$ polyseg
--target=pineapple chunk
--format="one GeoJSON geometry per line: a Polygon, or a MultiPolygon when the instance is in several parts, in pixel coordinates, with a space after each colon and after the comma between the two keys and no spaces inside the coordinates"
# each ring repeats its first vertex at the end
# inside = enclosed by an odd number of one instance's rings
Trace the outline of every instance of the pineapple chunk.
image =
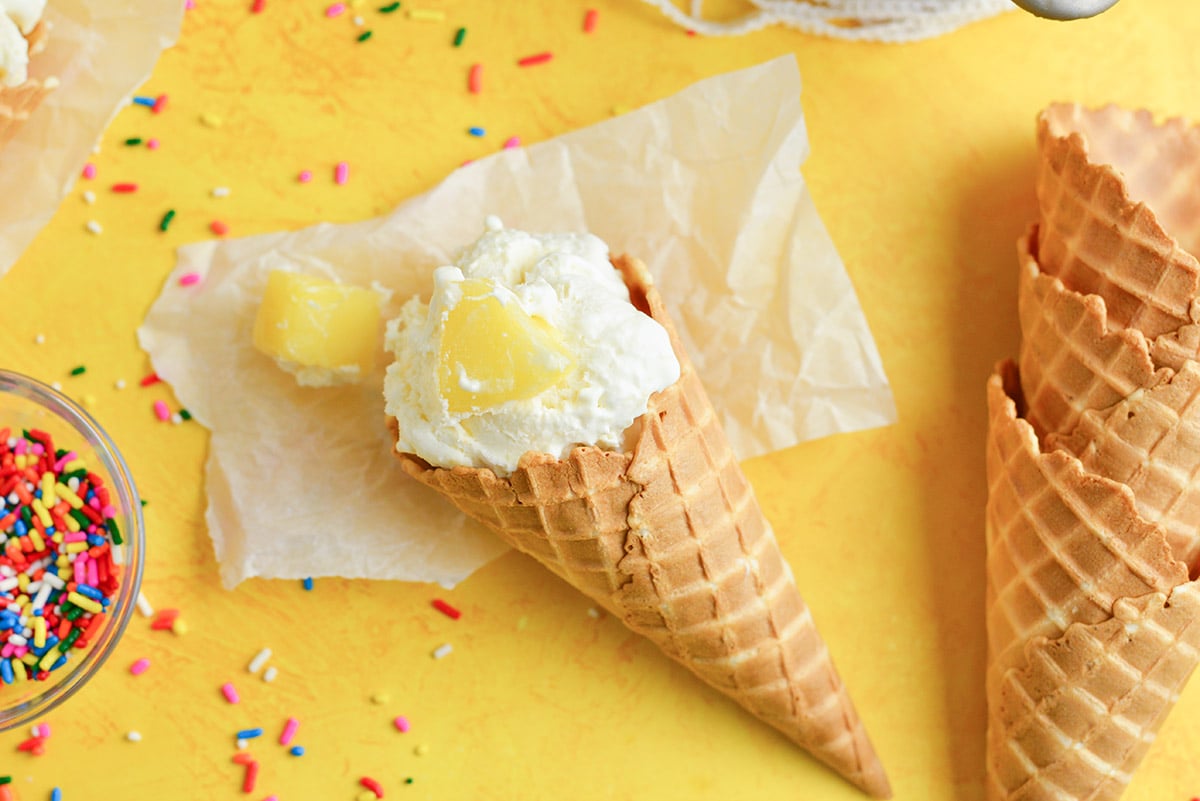
{"type": "Polygon", "coordinates": [[[451,412],[456,413],[489,408],[510,401],[532,398],[559,383],[576,365],[561,336],[545,319],[529,315],[515,302],[506,303],[496,296],[492,282],[468,278],[461,283],[463,297],[447,313],[441,338],[439,358],[439,389],[451,412]]]}
{"type": "Polygon", "coordinates": [[[345,285],[318,277],[274,269],[269,275],[264,295],[255,320],[253,342],[256,348],[275,359],[280,368],[295,375],[298,383],[305,386],[328,386],[360,381],[373,370],[380,339],[380,296],[372,290],[345,285]]]}

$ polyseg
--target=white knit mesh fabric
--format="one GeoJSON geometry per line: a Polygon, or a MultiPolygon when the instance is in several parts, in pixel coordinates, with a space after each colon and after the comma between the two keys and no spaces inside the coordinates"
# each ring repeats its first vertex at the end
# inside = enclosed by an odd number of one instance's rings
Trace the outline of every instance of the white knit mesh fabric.
{"type": "Polygon", "coordinates": [[[702,0],[643,0],[655,7],[676,24],[704,35],[732,35],[748,33],[771,25],[782,24],[808,33],[849,40],[891,42],[902,42],[928,38],[948,32],[962,26],[1016,8],[1010,0],[747,0],[747,12],[733,19],[718,21],[706,19],[702,0]]]}

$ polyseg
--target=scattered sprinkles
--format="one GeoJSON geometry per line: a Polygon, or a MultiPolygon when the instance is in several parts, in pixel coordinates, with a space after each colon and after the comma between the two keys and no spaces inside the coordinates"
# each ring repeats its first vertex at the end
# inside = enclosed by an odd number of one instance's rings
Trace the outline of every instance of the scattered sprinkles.
{"type": "Polygon", "coordinates": [[[202,124],[207,127],[216,129],[221,127],[223,124],[223,120],[220,116],[210,112],[205,112],[200,115],[199,119],[202,124]]]}
{"type": "Polygon", "coordinates": [[[130,742],[139,742],[142,740],[142,736],[139,732],[135,730],[130,730],[126,735],[126,739],[130,742]]]}
{"type": "Polygon", "coordinates": [[[585,14],[583,25],[583,31],[590,34],[594,32],[596,27],[598,16],[598,11],[594,9],[588,9],[585,14]]]}
{"type": "Polygon", "coordinates": [[[306,577],[302,583],[303,589],[307,591],[313,591],[314,582],[312,577],[306,577]]]}
{"type": "Polygon", "coordinates": [[[274,681],[278,672],[274,666],[268,666],[263,674],[263,681],[269,683],[274,681]]]}
{"type": "Polygon", "coordinates": [[[265,0],[254,0],[254,1],[251,7],[251,13],[257,14],[261,13],[264,9],[265,5],[265,0]]]}
{"type": "Polygon", "coordinates": [[[261,737],[264,731],[261,727],[254,727],[256,728],[244,729],[236,733],[236,740],[243,741],[261,737]]]}
{"type": "Polygon", "coordinates": [[[382,787],[379,782],[372,778],[364,776],[359,781],[360,785],[369,790],[374,794],[377,799],[380,799],[384,797],[384,792],[382,787]]]}
{"type": "Polygon", "coordinates": [[[95,178],[97,169],[94,163],[86,163],[82,172],[82,176],[84,179],[91,180],[95,178]]]}
{"type": "Polygon", "coordinates": [[[486,131],[483,127],[475,126],[468,129],[468,133],[472,136],[477,137],[482,137],[486,135],[486,131]]]}
{"type": "Polygon", "coordinates": [[[114,193],[125,194],[135,193],[138,189],[138,184],[134,183],[130,183],[117,183],[112,186],[112,190],[114,193]]]}
{"type": "Polygon", "coordinates": [[[168,97],[165,93],[157,97],[153,106],[152,107],[152,113],[158,114],[163,111],[168,101],[168,97]]]}
{"type": "Polygon", "coordinates": [[[301,746],[296,745],[292,747],[289,751],[291,755],[296,757],[303,756],[306,750],[301,746]]]}
{"type": "Polygon", "coordinates": [[[147,96],[135,96],[132,100],[132,104],[148,107],[153,107],[156,101],[155,98],[147,96]]]}
{"type": "Polygon", "coordinates": [[[262,648],[248,664],[248,672],[257,675],[259,671],[263,668],[272,655],[272,650],[269,648],[262,648]]]}
{"type": "Polygon", "coordinates": [[[200,274],[195,272],[189,272],[182,275],[179,279],[179,284],[182,286],[190,286],[195,285],[201,282],[202,278],[200,274]]]}
{"type": "Polygon", "coordinates": [[[290,745],[299,727],[299,721],[293,717],[289,717],[286,722],[280,736],[279,741],[280,744],[286,746],[290,745]]]}
{"type": "Polygon", "coordinates": [[[219,236],[223,236],[227,234],[229,230],[229,226],[224,222],[220,220],[215,220],[210,223],[209,229],[215,234],[219,236]]]}
{"type": "Polygon", "coordinates": [[[164,609],[159,611],[151,625],[151,630],[171,630],[174,626],[178,618],[180,613],[178,609],[164,609]]]}
{"type": "Polygon", "coordinates": [[[152,406],[154,413],[158,420],[165,422],[170,419],[170,411],[166,403],[160,399],[154,401],[152,406]]]}
{"type": "Polygon", "coordinates": [[[212,189],[211,192],[212,197],[222,198],[229,196],[231,190],[227,187],[220,186],[212,189]]]}
{"type": "Polygon", "coordinates": [[[400,2],[393,2],[391,4],[377,8],[380,13],[390,14],[394,12],[400,8],[400,2]]]}
{"type": "Polygon", "coordinates": [[[100,223],[93,220],[87,222],[85,226],[86,230],[94,235],[99,235],[103,233],[103,229],[100,223]]]}
{"type": "Polygon", "coordinates": [[[74,376],[83,375],[86,371],[86,366],[81,365],[74,368],[70,371],[70,375],[74,376]]]}
{"type": "Polygon", "coordinates": [[[512,149],[520,147],[521,141],[518,136],[513,136],[505,141],[504,146],[503,144],[504,149],[512,149]]]}
{"type": "Polygon", "coordinates": [[[162,380],[157,374],[156,372],[151,372],[138,381],[141,387],[147,387],[161,382],[162,380]]]}
{"type": "Polygon", "coordinates": [[[517,63],[519,67],[527,67],[547,63],[553,59],[553,52],[546,51],[521,58],[517,63]]]}
{"type": "Polygon", "coordinates": [[[464,26],[457,29],[453,42],[453,47],[461,47],[465,38],[467,30],[464,26]]]}
{"type": "Polygon", "coordinates": [[[328,18],[334,18],[344,13],[347,9],[346,3],[338,2],[327,7],[325,11],[325,16],[328,18]]]}
{"type": "Polygon", "coordinates": [[[439,660],[445,657],[451,653],[453,649],[452,645],[449,643],[444,643],[436,648],[432,653],[432,657],[439,660]]]}
{"type": "Polygon", "coordinates": [[[254,791],[259,770],[259,763],[253,760],[246,763],[242,789],[243,793],[251,793],[254,791]]]}
{"type": "Polygon", "coordinates": [[[82,194],[82,197],[85,203],[91,204],[95,202],[95,193],[89,190],[85,190],[82,194]]]}
{"type": "Polygon", "coordinates": [[[482,89],[482,65],[478,63],[471,65],[468,75],[468,89],[471,94],[479,94],[482,89]]]}
{"type": "Polygon", "coordinates": [[[229,704],[236,704],[240,702],[240,697],[236,689],[232,683],[227,682],[221,686],[221,693],[229,704]]]}
{"type": "Polygon", "coordinates": [[[308,170],[303,170],[297,175],[297,180],[301,183],[307,183],[311,181],[313,177],[312,171],[308,170]]]}
{"type": "Polygon", "coordinates": [[[151,150],[157,150],[160,146],[159,140],[155,138],[150,138],[146,143],[147,148],[151,150]]]}
{"type": "Polygon", "coordinates": [[[127,146],[138,146],[143,144],[143,139],[139,137],[131,137],[133,138],[128,138],[123,142],[127,146]]]}
{"type": "Polygon", "coordinates": [[[349,167],[348,163],[343,161],[338,163],[335,168],[335,182],[339,185],[344,185],[348,182],[349,174],[349,167]]]}
{"type": "Polygon", "coordinates": [[[164,232],[168,231],[170,225],[176,215],[176,211],[173,209],[169,209],[164,215],[160,222],[159,227],[160,231],[164,232]]]}
{"type": "Polygon", "coordinates": [[[144,657],[136,660],[130,667],[130,673],[135,676],[139,676],[150,668],[150,660],[144,657]]]}
{"type": "Polygon", "coordinates": [[[409,720],[404,716],[397,716],[393,722],[396,729],[402,733],[407,733],[411,727],[409,720]]]}
{"type": "Polygon", "coordinates": [[[372,37],[373,33],[371,30],[367,30],[358,36],[357,39],[358,42],[364,42],[368,40],[372,37]]]}

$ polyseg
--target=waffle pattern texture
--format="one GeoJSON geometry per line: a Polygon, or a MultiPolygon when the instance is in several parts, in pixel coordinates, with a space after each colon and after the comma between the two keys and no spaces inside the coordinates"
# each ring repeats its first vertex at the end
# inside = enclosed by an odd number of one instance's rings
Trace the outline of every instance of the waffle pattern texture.
{"type": "Polygon", "coordinates": [[[1147,111],[1054,105],[1039,116],[1038,221],[1018,244],[1021,347],[1018,361],[1001,363],[988,383],[987,623],[989,636],[987,767],[988,799],[1116,800],[1124,790],[1200,657],[1200,537],[1200,331],[1197,324],[1200,266],[1191,254],[1200,242],[1200,198],[1191,190],[1200,165],[1200,131],[1176,119],[1158,125],[1147,111]]]}
{"type": "Polygon", "coordinates": [[[682,367],[679,381],[650,398],[648,409],[630,431],[632,446],[625,453],[580,446],[563,459],[528,452],[512,475],[501,478],[488,469],[434,467],[412,454],[398,454],[407,472],[592,598],[708,683],[778,730],[868,793],[884,799],[891,793],[884,771],[750,486],[730,448],[705,391],[641,262],[621,257],[613,263],[623,274],[634,304],[666,327],[682,367]]]}

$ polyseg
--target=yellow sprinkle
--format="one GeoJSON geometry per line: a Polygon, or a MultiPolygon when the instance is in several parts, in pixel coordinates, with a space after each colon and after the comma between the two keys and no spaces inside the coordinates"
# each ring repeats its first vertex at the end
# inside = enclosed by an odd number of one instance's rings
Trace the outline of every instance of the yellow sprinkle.
{"type": "Polygon", "coordinates": [[[57,545],[61,545],[63,540],[63,532],[56,531],[54,535],[52,535],[51,540],[57,545]]]}
{"type": "Polygon", "coordinates": [[[201,123],[206,126],[212,128],[220,128],[223,123],[223,119],[218,115],[208,112],[206,112],[201,114],[199,118],[201,123]]]}
{"type": "Polygon", "coordinates": [[[33,498],[31,506],[44,527],[52,527],[54,523],[47,510],[40,498],[33,498]]]}
{"type": "Polygon", "coordinates": [[[409,9],[408,14],[409,18],[416,21],[437,22],[444,21],[445,17],[445,13],[440,10],[416,9],[409,9]]]}
{"type": "Polygon", "coordinates": [[[371,703],[378,705],[382,705],[387,704],[390,700],[390,696],[386,693],[376,693],[371,696],[371,703]]]}
{"type": "Polygon", "coordinates": [[[70,562],[66,555],[60,555],[56,560],[56,565],[60,570],[68,568],[70,566],[70,562]]]}
{"type": "Polygon", "coordinates": [[[30,651],[20,657],[20,661],[26,665],[33,666],[37,664],[38,657],[30,651]]]}
{"type": "Polygon", "coordinates": [[[41,478],[42,500],[44,506],[53,507],[57,504],[57,498],[55,494],[55,476],[50,472],[44,472],[41,478]]]}
{"type": "Polygon", "coordinates": [[[16,604],[20,607],[21,611],[20,614],[24,615],[26,610],[32,603],[32,599],[27,596],[23,596],[16,601],[16,604]]]}
{"type": "Polygon", "coordinates": [[[98,614],[103,611],[103,607],[100,603],[78,593],[73,591],[67,594],[68,600],[75,605],[85,610],[94,614],[98,614]]]}
{"type": "Polygon", "coordinates": [[[61,654],[57,648],[52,648],[44,654],[38,663],[37,663],[40,670],[49,670],[52,665],[58,659],[61,654]]]}
{"type": "MultiPolygon", "coordinates": [[[[41,552],[45,547],[45,543],[43,538],[39,532],[35,529],[31,529],[28,534],[30,540],[33,545],[35,552],[41,552]]],[[[21,577],[27,574],[22,573],[18,575],[19,583],[21,577]]]]}
{"type": "Polygon", "coordinates": [[[64,465],[64,472],[68,473],[87,468],[86,462],[83,458],[78,458],[64,465]]]}
{"type": "Polygon", "coordinates": [[[57,494],[67,501],[73,509],[80,509],[83,505],[83,501],[68,487],[60,482],[56,484],[57,494]]]}
{"type": "Polygon", "coordinates": [[[418,756],[423,756],[429,753],[429,746],[423,743],[416,746],[413,752],[418,756]]]}
{"type": "Polygon", "coordinates": [[[14,461],[15,465],[18,470],[23,470],[27,465],[27,458],[25,454],[22,454],[15,456],[14,461]]]}
{"type": "Polygon", "coordinates": [[[629,112],[631,110],[629,106],[621,105],[616,105],[612,107],[611,112],[613,116],[619,116],[629,112]]]}
{"type": "Polygon", "coordinates": [[[46,641],[46,626],[45,619],[40,616],[33,617],[34,641],[34,646],[40,648],[44,646],[46,641]]]}
{"type": "MultiPolygon", "coordinates": [[[[26,592],[30,581],[29,576],[25,573],[20,573],[17,575],[18,587],[22,592],[26,592]]],[[[30,530],[29,535],[32,542],[37,533],[36,530],[30,530]]],[[[41,550],[41,548],[37,546],[36,550],[41,550]]],[[[40,541],[40,536],[38,538],[40,541]]]]}
{"type": "Polygon", "coordinates": [[[96,403],[96,396],[92,394],[84,394],[82,400],[85,407],[94,407],[96,403]]]}
{"type": "Polygon", "coordinates": [[[64,521],[66,523],[67,529],[71,532],[77,532],[81,530],[80,525],[73,516],[65,516],[64,521]]]}
{"type": "Polygon", "coordinates": [[[179,636],[186,635],[189,629],[186,622],[181,618],[177,618],[173,621],[171,629],[173,633],[179,636]]]}
{"type": "Polygon", "coordinates": [[[80,542],[74,542],[66,544],[65,549],[64,548],[66,554],[76,554],[88,550],[89,546],[85,540],[80,542]]]}
{"type": "Polygon", "coordinates": [[[25,681],[27,678],[27,672],[24,663],[18,660],[13,660],[11,664],[14,672],[14,677],[16,681],[25,681]]]}
{"type": "Polygon", "coordinates": [[[365,790],[356,795],[356,801],[375,801],[376,797],[375,793],[370,790],[365,790]]]}

